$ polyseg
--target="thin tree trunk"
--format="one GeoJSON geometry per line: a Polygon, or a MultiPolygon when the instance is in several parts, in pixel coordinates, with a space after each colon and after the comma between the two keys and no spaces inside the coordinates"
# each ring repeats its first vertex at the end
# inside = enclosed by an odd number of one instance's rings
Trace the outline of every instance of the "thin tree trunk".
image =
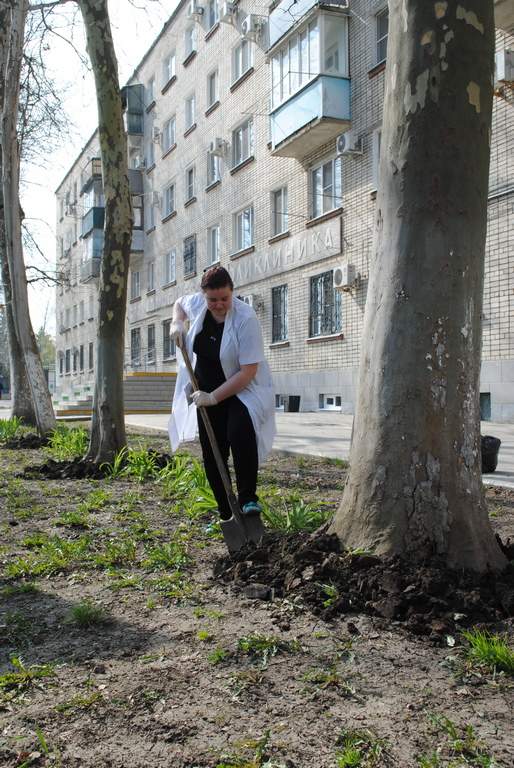
{"type": "Polygon", "coordinates": [[[9,37],[3,40],[0,55],[2,59],[3,90],[1,132],[2,172],[5,230],[5,240],[10,280],[12,317],[18,343],[21,348],[31,393],[37,427],[41,435],[45,435],[55,427],[55,418],[51,400],[30,319],[21,232],[21,218],[19,198],[19,179],[20,161],[17,125],[20,80],[25,24],[28,7],[28,0],[16,0],[10,3],[10,18],[5,13],[5,2],[2,2],[1,14],[6,22],[4,29],[9,29],[9,37]]]}
{"type": "MultiPolygon", "coordinates": [[[[10,388],[12,405],[11,410],[11,416],[21,418],[25,424],[37,426],[36,417],[33,406],[31,393],[21,347],[18,343],[16,336],[12,311],[12,296],[5,244],[5,235],[3,209],[0,189],[0,255],[1,277],[4,290],[6,323],[9,352],[10,376],[10,388]]],[[[1,167],[1,149],[0,151],[0,169],[1,167]]]]}
{"type": "Polygon", "coordinates": [[[98,462],[112,459],[113,455],[126,445],[123,390],[123,373],[124,339],[128,273],[130,256],[132,228],[132,215],[128,176],[127,152],[116,58],[112,38],[106,0],[78,0],[86,28],[88,50],[95,78],[99,121],[99,131],[105,200],[105,238],[100,281],[99,314],[96,357],[96,374],[91,437],[87,458],[98,462]]]}
{"type": "Polygon", "coordinates": [[[493,536],[486,509],[481,476],[479,385],[481,353],[481,322],[492,99],[494,31],[493,0],[466,0],[465,8],[456,0],[432,3],[425,0],[389,0],[390,12],[385,104],[374,251],[366,309],[350,473],[341,504],[331,527],[347,546],[371,548],[379,554],[397,553],[418,561],[437,555],[451,566],[481,570],[502,568],[506,562],[493,536]]]}

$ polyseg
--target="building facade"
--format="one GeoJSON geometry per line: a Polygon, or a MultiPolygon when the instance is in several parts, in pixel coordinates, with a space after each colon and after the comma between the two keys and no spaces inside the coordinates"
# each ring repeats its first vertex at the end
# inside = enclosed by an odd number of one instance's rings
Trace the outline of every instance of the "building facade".
{"type": "MultiPolygon", "coordinates": [[[[268,10],[251,0],[220,4],[182,1],[124,88],[131,183],[135,215],[127,313],[126,372],[174,372],[177,363],[169,332],[173,302],[180,296],[197,290],[205,268],[219,262],[232,273],[237,294],[254,306],[263,328],[267,355],[274,375],[278,408],[291,396],[299,397],[301,410],[353,410],[360,342],[372,244],[387,49],[388,15],[385,0],[357,0],[323,3],[283,0],[268,10]]],[[[513,245],[514,233],[514,96],[509,79],[514,22],[507,14],[497,34],[498,61],[508,71],[498,83],[494,112],[484,310],[484,358],[481,392],[484,417],[502,420],[514,419],[513,245]]],[[[87,389],[93,376],[96,297],[103,232],[103,204],[98,146],[94,135],[58,189],[59,264],[70,280],[58,293],[58,384],[63,394],[87,389]]]]}

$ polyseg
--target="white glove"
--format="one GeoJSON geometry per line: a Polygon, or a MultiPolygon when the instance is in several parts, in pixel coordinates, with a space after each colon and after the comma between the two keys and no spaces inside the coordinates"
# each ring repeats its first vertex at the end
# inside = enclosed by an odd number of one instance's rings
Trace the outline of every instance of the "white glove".
{"type": "Polygon", "coordinates": [[[198,390],[192,393],[192,399],[196,407],[207,407],[217,405],[217,401],[213,393],[209,393],[198,390]]]}
{"type": "Polygon", "coordinates": [[[170,337],[174,342],[177,347],[182,348],[183,339],[185,331],[183,321],[179,320],[176,320],[171,323],[170,328],[170,337]]]}

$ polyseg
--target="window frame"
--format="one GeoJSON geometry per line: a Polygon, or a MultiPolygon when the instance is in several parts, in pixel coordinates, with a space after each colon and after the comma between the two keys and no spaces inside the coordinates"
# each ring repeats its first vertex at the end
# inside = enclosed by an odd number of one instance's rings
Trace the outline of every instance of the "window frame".
{"type": "Polygon", "coordinates": [[[185,128],[186,131],[193,127],[195,125],[196,115],[196,104],[195,93],[193,92],[188,95],[185,99],[185,108],[184,112],[185,128]]]}
{"type": "Polygon", "coordinates": [[[389,10],[387,5],[375,13],[375,33],[374,62],[375,66],[385,63],[387,59],[387,48],[389,29],[389,10]],[[380,23],[383,18],[387,18],[387,33],[380,35],[380,28],[379,30],[380,23]],[[380,47],[385,43],[385,49],[383,57],[380,52],[380,47]]]}
{"type": "Polygon", "coordinates": [[[207,27],[207,33],[218,23],[219,19],[219,6],[217,0],[209,0],[207,4],[207,11],[206,15],[207,27]]]}
{"type": "Polygon", "coordinates": [[[255,143],[253,117],[248,117],[236,126],[232,131],[232,168],[235,168],[254,156],[254,149],[255,143]],[[249,132],[246,139],[247,145],[247,155],[244,154],[245,136],[245,131],[249,132]],[[236,156],[236,149],[239,145],[241,156],[236,156]],[[240,138],[237,137],[240,133],[240,138]]]}
{"type": "Polygon", "coordinates": [[[255,221],[254,204],[250,203],[233,213],[233,238],[234,252],[237,252],[248,249],[254,245],[255,235],[255,221]],[[250,242],[246,242],[244,238],[245,233],[244,220],[244,216],[248,211],[250,214],[249,218],[250,226],[250,242]],[[239,217],[241,217],[241,227],[239,221],[239,217]]]}
{"type": "Polygon", "coordinates": [[[176,211],[176,184],[174,179],[168,183],[164,189],[162,195],[162,219],[166,218],[176,211]]]}
{"type": "Polygon", "coordinates": [[[141,297],[141,287],[140,270],[131,269],[130,286],[130,299],[135,300],[141,297]]]}
{"type": "Polygon", "coordinates": [[[166,319],[162,321],[163,344],[163,361],[166,361],[176,359],[176,350],[175,343],[173,339],[170,335],[170,331],[172,320],[170,319],[166,319]]]}
{"type": "Polygon", "coordinates": [[[176,75],[176,51],[172,50],[163,60],[163,84],[164,86],[172,80],[176,75]],[[169,65],[172,63],[172,66],[169,65]]]}
{"type": "Polygon", "coordinates": [[[156,341],[155,324],[153,323],[147,326],[147,345],[146,360],[148,364],[156,364],[156,341]]]}
{"type": "Polygon", "coordinates": [[[337,209],[341,207],[343,194],[342,187],[342,165],[341,156],[338,155],[323,161],[309,168],[309,186],[311,197],[311,214],[312,218],[316,218],[337,209]],[[331,167],[331,191],[329,196],[325,191],[326,188],[324,175],[325,169],[329,164],[331,167]],[[320,172],[321,186],[321,193],[316,192],[317,184],[315,181],[315,174],[320,172]],[[330,197],[330,207],[326,207],[326,198],[330,197]],[[318,204],[320,208],[318,211],[318,204]]]}
{"type": "Polygon", "coordinates": [[[193,53],[197,51],[197,36],[196,29],[194,21],[186,27],[184,31],[184,44],[185,60],[193,53]]]}
{"type": "Polygon", "coordinates": [[[197,274],[197,251],[196,234],[192,234],[184,238],[183,243],[183,262],[184,278],[192,277],[197,274]],[[191,269],[189,270],[185,268],[189,260],[191,263],[191,269]],[[187,250],[188,246],[191,246],[191,254],[187,250]]]}
{"type": "Polygon", "coordinates": [[[288,189],[287,185],[284,185],[271,191],[270,195],[271,199],[271,229],[272,237],[288,232],[288,189]],[[281,195],[282,203],[282,207],[281,212],[278,212],[276,205],[276,199],[279,194],[281,195]],[[278,218],[282,219],[282,228],[277,228],[278,218]],[[285,200],[285,207],[284,204],[284,198],[285,200]]]}
{"type": "Polygon", "coordinates": [[[147,293],[155,291],[155,262],[156,261],[152,260],[147,262],[147,293]]]}
{"type": "Polygon", "coordinates": [[[272,321],[272,343],[278,343],[288,341],[288,283],[272,287],[271,291],[272,321]],[[279,299],[276,301],[276,296],[279,299]]]}
{"type": "Polygon", "coordinates": [[[333,270],[327,270],[309,277],[309,338],[314,338],[335,335],[342,332],[342,293],[333,287],[333,270]],[[316,313],[312,312],[316,303],[316,313]],[[314,296],[314,288],[317,292],[314,296]],[[328,297],[331,301],[327,302],[328,297]]]}
{"type": "Polygon", "coordinates": [[[132,367],[139,367],[141,364],[141,327],[137,327],[135,328],[131,328],[130,339],[130,359],[132,367]],[[137,339],[138,343],[136,345],[133,341],[137,339]]]}
{"type": "Polygon", "coordinates": [[[174,247],[167,251],[164,255],[164,285],[168,285],[172,284],[176,282],[176,248],[174,247]]]}
{"type": "Polygon", "coordinates": [[[173,115],[166,121],[163,128],[162,137],[162,150],[164,154],[170,150],[176,143],[176,115],[173,115]]]}
{"type": "Polygon", "coordinates": [[[207,154],[207,185],[208,187],[216,183],[221,180],[221,172],[220,157],[212,152],[208,151],[207,154]]]}
{"type": "Polygon", "coordinates": [[[253,50],[253,46],[250,40],[240,39],[232,50],[232,85],[238,81],[242,77],[253,67],[254,54],[253,50]],[[247,64],[244,69],[244,50],[247,50],[247,64]]]}
{"type": "Polygon", "coordinates": [[[185,170],[185,202],[186,204],[195,198],[196,194],[196,169],[194,164],[189,166],[185,170]]]}
{"type": "Polygon", "coordinates": [[[219,101],[219,71],[217,66],[207,74],[207,110],[219,101]],[[214,97],[212,97],[211,90],[211,82],[214,77],[214,97]]]}
{"type": "Polygon", "coordinates": [[[207,248],[208,262],[209,266],[219,263],[220,259],[221,237],[221,228],[219,223],[215,223],[208,227],[207,232],[207,248]],[[213,244],[215,241],[215,248],[213,248],[213,244]],[[216,233],[215,237],[213,238],[215,231],[216,233]]]}

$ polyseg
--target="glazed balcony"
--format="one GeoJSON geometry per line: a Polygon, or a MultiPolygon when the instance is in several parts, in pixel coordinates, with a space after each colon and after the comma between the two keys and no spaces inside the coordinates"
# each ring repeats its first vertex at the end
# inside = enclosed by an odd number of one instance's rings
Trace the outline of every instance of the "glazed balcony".
{"type": "Polygon", "coordinates": [[[350,96],[350,79],[320,75],[288,100],[271,112],[272,154],[300,159],[304,157],[326,142],[349,129],[351,125],[350,96]]]}
{"type": "Polygon", "coordinates": [[[81,228],[81,236],[85,237],[94,229],[102,230],[104,226],[105,211],[104,207],[94,206],[88,210],[82,219],[81,228]]]}
{"type": "Polygon", "coordinates": [[[101,180],[102,176],[102,164],[100,158],[93,158],[89,160],[81,174],[81,194],[83,194],[88,187],[96,180],[101,180]]]}
{"type": "Polygon", "coordinates": [[[100,273],[101,260],[101,256],[95,256],[85,260],[80,266],[80,283],[86,283],[94,279],[99,277],[100,273]]]}

